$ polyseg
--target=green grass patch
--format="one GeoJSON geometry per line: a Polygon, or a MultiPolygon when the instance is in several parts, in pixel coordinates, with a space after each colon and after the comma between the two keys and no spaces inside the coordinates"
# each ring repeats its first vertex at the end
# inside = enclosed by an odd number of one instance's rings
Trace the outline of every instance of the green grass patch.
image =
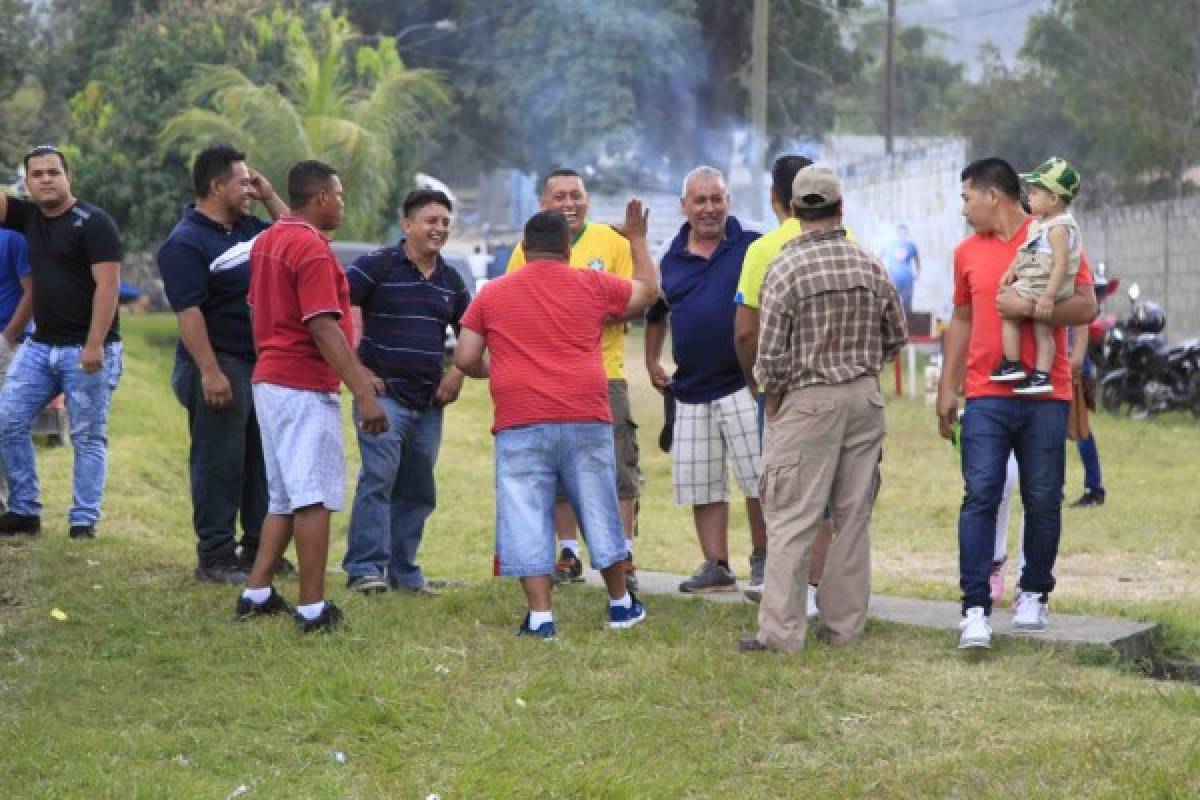
{"type": "MultiPolygon", "coordinates": [[[[243,784],[249,798],[663,797],[1181,797],[1200,794],[1200,694],[1193,686],[1158,682],[1116,668],[1099,652],[1066,654],[1026,642],[1001,641],[986,659],[963,659],[952,635],[873,623],[862,645],[844,650],[815,645],[796,658],[739,656],[735,639],[754,629],[753,609],[650,596],[647,624],[620,634],[606,630],[602,594],[574,586],[555,597],[561,639],[552,643],[515,639],[521,600],[515,583],[490,578],[493,528],[490,408],[484,385],[472,383],[448,413],[439,473],[439,509],[429,523],[422,560],[429,575],[463,578],[469,586],[433,598],[349,596],[331,573],[331,596],[346,608],[349,629],[331,637],[299,637],[285,619],[233,624],[234,591],[194,583],[184,415],[169,389],[172,318],[126,318],[127,372],[113,405],[109,486],[98,541],[78,543],[66,538],[71,448],[39,450],[47,528],[41,537],[0,548],[0,798],[226,798],[243,784]]],[[[1166,647],[1175,658],[1200,656],[1193,475],[1200,429],[1182,416],[1143,424],[1108,417],[1095,421],[1111,499],[1101,510],[1066,511],[1056,609],[1157,619],[1166,624],[1166,647]]],[[[873,528],[876,589],[944,599],[956,597],[956,517],[962,489],[953,450],[935,436],[932,411],[916,401],[890,401],[884,480],[873,528]]],[[[647,476],[637,560],[644,568],[688,572],[699,559],[689,512],[670,503],[669,459],[653,447],[662,412],[641,371],[640,340],[631,340],[629,369],[647,476]]],[[[749,547],[744,515],[735,512],[730,538],[741,572],[749,547]]],[[[336,515],[332,561],[344,553],[346,514],[336,515]]],[[[1067,478],[1072,497],[1082,483],[1073,454],[1067,478]]],[[[356,448],[349,444],[349,475],[357,471],[356,448]]]]}

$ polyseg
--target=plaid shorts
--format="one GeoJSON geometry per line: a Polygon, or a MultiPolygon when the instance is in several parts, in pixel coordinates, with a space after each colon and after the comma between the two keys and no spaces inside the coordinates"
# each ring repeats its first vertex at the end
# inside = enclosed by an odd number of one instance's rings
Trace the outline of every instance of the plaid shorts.
{"type": "Polygon", "coordinates": [[[734,473],[743,494],[749,498],[757,498],[761,464],[761,445],[758,432],[756,403],[749,390],[744,388],[732,394],[707,403],[693,404],[677,401],[672,450],[672,468],[675,502],[680,505],[699,505],[729,501],[726,456],[732,457],[734,473]]]}

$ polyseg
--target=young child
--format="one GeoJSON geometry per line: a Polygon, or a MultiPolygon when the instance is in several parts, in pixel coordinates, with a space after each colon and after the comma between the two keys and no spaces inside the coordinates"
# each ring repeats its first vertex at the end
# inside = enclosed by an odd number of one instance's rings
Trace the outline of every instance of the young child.
{"type": "Polygon", "coordinates": [[[1013,392],[1018,395],[1036,395],[1050,393],[1052,389],[1049,375],[1055,354],[1054,327],[1049,322],[1055,303],[1073,296],[1083,242],[1077,225],[1067,209],[1079,190],[1080,177],[1070,164],[1059,158],[1051,158],[1030,173],[1020,176],[1028,183],[1029,209],[1036,217],[1029,226],[1027,238],[1001,282],[1001,289],[1011,285],[1021,297],[1035,300],[1033,325],[1036,343],[1035,369],[1028,374],[1020,359],[1021,322],[1003,319],[1003,360],[991,375],[992,382],[1014,383],[1013,392]]]}

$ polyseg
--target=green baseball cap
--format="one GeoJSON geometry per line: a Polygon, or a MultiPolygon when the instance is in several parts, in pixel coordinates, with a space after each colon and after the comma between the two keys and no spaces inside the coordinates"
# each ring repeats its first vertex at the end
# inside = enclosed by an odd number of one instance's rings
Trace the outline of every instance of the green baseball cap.
{"type": "Polygon", "coordinates": [[[1028,184],[1039,186],[1062,197],[1070,199],[1075,197],[1079,190],[1081,181],[1079,173],[1064,159],[1052,157],[1030,172],[1021,174],[1020,178],[1028,184]]]}

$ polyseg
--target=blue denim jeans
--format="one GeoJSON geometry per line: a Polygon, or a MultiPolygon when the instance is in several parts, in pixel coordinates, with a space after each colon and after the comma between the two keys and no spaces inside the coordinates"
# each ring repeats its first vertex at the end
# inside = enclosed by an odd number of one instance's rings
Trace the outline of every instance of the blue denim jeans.
{"type": "Polygon", "coordinates": [[[261,437],[252,397],[251,378],[255,363],[225,354],[217,354],[220,368],[229,380],[233,396],[233,407],[213,410],[204,400],[200,371],[192,361],[177,357],[172,374],[172,386],[177,398],[187,411],[190,437],[189,476],[198,559],[203,564],[235,556],[236,530],[240,511],[243,550],[252,553],[258,550],[261,529],[267,510],[267,482],[261,437]]]}
{"type": "Polygon", "coordinates": [[[11,362],[0,396],[0,449],[9,486],[9,508],[17,514],[41,515],[35,454],[30,434],[33,421],[47,403],[60,393],[64,394],[74,455],[73,482],[73,503],[69,513],[69,525],[95,525],[99,519],[107,466],[107,421],[111,395],[119,381],[122,370],[122,344],[116,341],[105,346],[103,368],[92,374],[85,373],[80,366],[81,346],[56,346],[29,340],[22,344],[11,362]]]}
{"type": "Polygon", "coordinates": [[[586,423],[546,423],[521,426],[500,431],[495,438],[496,524],[497,575],[528,577],[554,574],[556,551],[554,512],[556,487],[561,484],[585,538],[592,567],[602,570],[625,558],[626,548],[617,499],[612,424],[590,422],[586,423]]]}
{"type": "Polygon", "coordinates": [[[990,614],[991,606],[988,578],[994,555],[997,510],[1002,496],[1009,453],[1016,453],[1025,523],[1023,549],[1026,561],[1019,583],[1024,591],[1047,593],[1054,588],[1053,569],[1060,540],[1068,403],[1061,401],[998,397],[968,399],[961,421],[961,453],[965,492],[959,519],[960,577],[964,609],[980,605],[990,614]]]}
{"type": "Polygon", "coordinates": [[[426,520],[436,507],[436,487],[434,473],[442,436],[443,410],[441,406],[420,410],[411,409],[388,397],[380,397],[379,401],[389,420],[389,431],[379,435],[370,435],[359,430],[358,440],[362,464],[355,493],[348,534],[348,548],[342,565],[349,576],[376,575],[386,578],[392,586],[418,589],[424,586],[425,578],[416,560],[426,520]]]}

